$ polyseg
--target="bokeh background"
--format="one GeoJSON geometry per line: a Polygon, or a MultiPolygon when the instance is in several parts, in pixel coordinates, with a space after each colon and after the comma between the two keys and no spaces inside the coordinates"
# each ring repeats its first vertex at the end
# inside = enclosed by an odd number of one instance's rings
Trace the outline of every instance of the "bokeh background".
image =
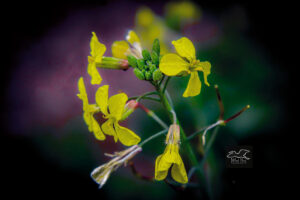
{"type": "MultiPolygon", "coordinates": [[[[76,197],[83,194],[85,198],[118,199],[177,199],[189,197],[242,199],[262,195],[270,197],[285,193],[282,187],[288,176],[289,160],[283,150],[287,145],[286,137],[291,117],[288,112],[290,99],[288,94],[290,77],[289,72],[288,43],[288,10],[293,5],[265,4],[255,2],[241,3],[227,1],[222,3],[193,1],[194,12],[185,12],[180,8],[171,8],[171,2],[153,1],[107,1],[77,2],[51,2],[34,3],[26,2],[14,7],[13,2],[2,8],[10,13],[1,17],[5,28],[3,40],[3,56],[1,70],[1,84],[2,88],[1,105],[1,148],[4,190],[11,195],[46,195],[76,197]],[[136,178],[128,168],[121,168],[112,175],[104,187],[100,190],[90,177],[90,171],[107,160],[102,153],[124,149],[119,143],[115,144],[111,138],[103,142],[96,141],[93,135],[89,133],[82,118],[82,105],[76,96],[78,77],[84,76],[87,84],[89,79],[86,71],[90,37],[92,30],[96,32],[101,42],[107,46],[107,55],[110,55],[110,46],[114,40],[123,40],[129,29],[134,29],[147,40],[158,34],[172,52],[170,41],[184,35],[193,41],[197,49],[197,57],[201,60],[209,60],[212,65],[212,73],[208,78],[211,85],[218,84],[225,106],[225,117],[229,117],[249,103],[252,108],[226,126],[221,128],[208,158],[209,174],[209,190],[204,195],[190,188],[184,192],[176,192],[163,182],[147,182],[136,178]],[[225,147],[231,145],[249,145],[253,147],[254,167],[250,169],[226,169],[225,164],[225,147]],[[155,18],[153,24],[144,25],[135,17],[141,8],[150,9],[155,18]]],[[[173,99],[178,116],[186,132],[190,134],[202,127],[212,123],[217,119],[219,112],[214,88],[203,85],[201,95],[186,100],[181,97],[189,78],[172,78],[168,88],[173,99]]],[[[100,69],[104,84],[110,84],[110,95],[123,91],[131,97],[153,89],[150,85],[138,80],[131,71],[109,71],[100,69]]],[[[155,157],[164,150],[163,137],[145,146],[143,152],[137,155],[133,160],[139,172],[149,176],[153,176],[155,157]]],[[[126,122],[129,127],[140,135],[143,139],[160,130],[159,126],[138,109],[126,122]]],[[[143,103],[168,122],[167,118],[159,105],[145,100],[143,103]]],[[[97,88],[89,84],[88,91],[91,99],[97,88]]],[[[200,140],[195,139],[193,143],[196,147],[200,140]]]]}

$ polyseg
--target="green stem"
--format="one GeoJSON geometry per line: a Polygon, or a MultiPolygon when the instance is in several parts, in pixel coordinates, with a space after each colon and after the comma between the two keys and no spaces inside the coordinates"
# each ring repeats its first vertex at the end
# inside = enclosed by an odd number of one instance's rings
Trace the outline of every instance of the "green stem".
{"type": "Polygon", "coordinates": [[[139,144],[140,148],[141,147],[148,142],[156,138],[156,137],[160,137],[159,136],[166,133],[167,132],[169,131],[166,129],[164,130],[163,130],[149,137],[139,144]]]}
{"type": "Polygon", "coordinates": [[[168,83],[171,78],[172,77],[168,76],[166,81],[165,82],[162,92],[163,93],[164,93],[167,87],[168,83]]]}
{"type": "Polygon", "coordinates": [[[150,95],[157,94],[157,92],[155,91],[151,91],[153,92],[147,92],[139,96],[136,96],[128,98],[128,101],[131,100],[137,99],[135,100],[139,101],[141,99],[143,99],[148,96],[150,95]]]}

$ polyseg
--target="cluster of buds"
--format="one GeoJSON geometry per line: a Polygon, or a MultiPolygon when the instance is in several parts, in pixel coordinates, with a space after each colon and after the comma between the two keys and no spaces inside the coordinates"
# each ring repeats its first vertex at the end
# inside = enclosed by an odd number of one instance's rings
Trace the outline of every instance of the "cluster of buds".
{"type": "Polygon", "coordinates": [[[128,64],[134,68],[134,73],[139,80],[144,80],[158,82],[162,79],[163,76],[159,68],[160,54],[160,47],[159,40],[155,39],[153,43],[153,45],[151,53],[147,50],[146,49],[142,50],[142,56],[143,58],[138,59],[132,55],[128,55],[128,64]]]}

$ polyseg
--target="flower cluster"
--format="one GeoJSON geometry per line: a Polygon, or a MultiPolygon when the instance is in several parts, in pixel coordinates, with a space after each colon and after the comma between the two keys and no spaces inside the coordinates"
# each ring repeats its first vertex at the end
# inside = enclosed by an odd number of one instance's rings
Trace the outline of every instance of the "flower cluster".
{"type": "MultiPolygon", "coordinates": [[[[88,64],[87,71],[91,78],[91,84],[101,84],[102,78],[96,68],[119,69],[125,70],[132,66],[134,73],[138,79],[150,82],[151,84],[155,86],[161,102],[166,102],[164,94],[159,88],[163,80],[166,76],[182,76],[191,75],[187,88],[183,95],[185,97],[195,96],[200,93],[201,83],[198,76],[198,71],[202,71],[204,75],[204,81],[208,86],[207,77],[210,73],[210,62],[201,62],[196,59],[194,46],[190,40],[184,37],[172,42],[176,50],[177,54],[173,53],[162,54],[160,50],[160,43],[158,39],[154,39],[151,51],[143,49],[139,38],[135,32],[131,30],[128,33],[126,40],[114,42],[111,48],[113,57],[105,57],[106,46],[99,41],[94,31],[90,42],[91,53],[88,57],[88,64]]],[[[136,153],[141,151],[141,138],[131,130],[120,125],[119,122],[126,119],[140,104],[134,100],[128,101],[128,96],[124,93],[116,94],[110,97],[108,96],[109,85],[100,85],[95,94],[95,103],[90,105],[83,78],[81,77],[78,82],[79,97],[82,101],[83,105],[83,117],[89,131],[94,133],[97,140],[105,140],[106,136],[112,136],[115,142],[120,141],[124,146],[132,146],[128,149],[111,156],[113,159],[107,163],[95,169],[92,173],[92,178],[102,187],[111,173],[132,158],[136,153]],[[100,125],[94,116],[97,113],[102,113],[102,117],[107,120],[100,125]]],[[[175,117],[166,137],[166,147],[164,153],[158,156],[155,163],[155,180],[162,180],[166,178],[170,168],[171,170],[171,175],[175,181],[184,184],[188,182],[188,179],[184,164],[179,154],[180,144],[180,129],[175,117]]],[[[176,116],[171,108],[170,112],[176,116]]],[[[154,119],[158,119],[157,115],[154,119]]],[[[160,124],[164,123],[160,121],[160,124]]]]}

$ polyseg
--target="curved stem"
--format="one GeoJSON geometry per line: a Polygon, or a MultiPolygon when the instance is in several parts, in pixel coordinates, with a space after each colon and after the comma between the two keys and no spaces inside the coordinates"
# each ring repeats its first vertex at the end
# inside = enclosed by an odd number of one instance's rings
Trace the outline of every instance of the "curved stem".
{"type": "Polygon", "coordinates": [[[167,87],[168,83],[171,78],[172,77],[168,76],[166,81],[165,82],[162,92],[163,93],[165,93],[165,91],[167,87]]]}

